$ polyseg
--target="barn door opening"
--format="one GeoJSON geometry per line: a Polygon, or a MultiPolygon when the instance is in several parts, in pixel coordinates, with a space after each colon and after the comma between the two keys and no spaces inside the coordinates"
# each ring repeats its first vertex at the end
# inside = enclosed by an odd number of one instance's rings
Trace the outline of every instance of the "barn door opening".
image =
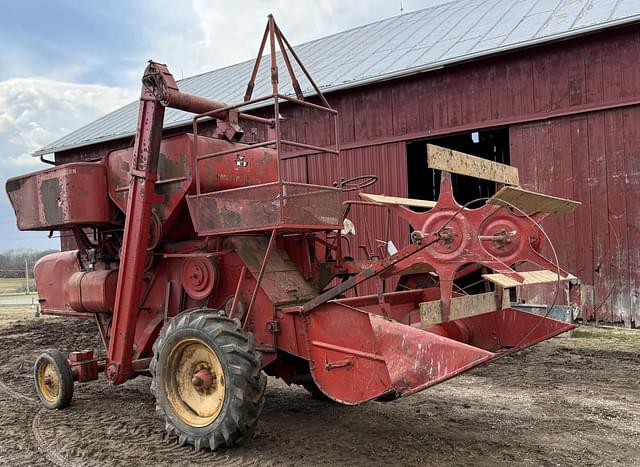
{"type": "MultiPolygon", "coordinates": [[[[426,143],[429,143],[452,149],[500,163],[509,164],[509,135],[508,128],[494,129],[446,136],[410,142],[407,146],[408,194],[410,198],[436,200],[439,194],[440,173],[427,167],[426,143]]],[[[478,198],[488,197],[496,193],[496,183],[460,175],[452,174],[452,182],[456,199],[461,205],[478,198]]]]}

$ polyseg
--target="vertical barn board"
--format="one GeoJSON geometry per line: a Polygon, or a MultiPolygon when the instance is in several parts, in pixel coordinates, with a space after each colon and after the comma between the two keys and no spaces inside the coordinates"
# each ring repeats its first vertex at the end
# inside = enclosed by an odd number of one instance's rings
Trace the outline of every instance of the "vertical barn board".
{"type": "Polygon", "coordinates": [[[555,47],[555,53],[550,55],[549,66],[550,101],[549,106],[550,110],[557,110],[569,107],[568,72],[568,68],[575,59],[573,49],[570,56],[566,49],[562,49],[555,47]]]}
{"type": "Polygon", "coordinates": [[[576,225],[574,236],[576,251],[576,267],[573,272],[581,280],[584,300],[582,315],[584,321],[593,319],[593,302],[592,298],[593,284],[593,246],[591,234],[584,234],[592,232],[591,201],[589,186],[589,166],[590,158],[588,144],[588,125],[586,117],[571,119],[571,148],[573,179],[573,198],[583,203],[575,210],[575,221],[576,225]]]}
{"type": "Polygon", "coordinates": [[[626,226],[628,243],[630,314],[628,321],[628,326],[640,327],[640,106],[635,106],[624,110],[625,154],[626,166],[625,170],[626,180],[625,202],[626,210],[626,226]]]}
{"type": "Polygon", "coordinates": [[[340,143],[342,144],[354,142],[355,140],[354,120],[353,113],[353,98],[351,93],[343,93],[338,100],[338,104],[336,107],[339,113],[338,116],[338,124],[340,131],[340,143]]]}
{"type": "MultiPolygon", "coordinates": [[[[536,136],[539,130],[540,123],[515,126],[509,127],[510,157],[511,164],[519,169],[520,180],[523,187],[533,191],[537,191],[537,184],[538,180],[536,176],[537,166],[535,154],[537,153],[537,140],[536,136]]],[[[538,302],[542,299],[537,296],[539,292],[538,288],[528,287],[521,292],[520,298],[528,302],[538,302]]],[[[527,265],[523,269],[531,269],[527,265]]]]}
{"type": "Polygon", "coordinates": [[[636,63],[640,54],[640,33],[636,28],[632,33],[627,34],[620,38],[618,42],[621,56],[620,60],[621,64],[621,88],[622,97],[628,97],[637,95],[640,90],[640,67],[631,65],[636,63]]]}
{"type": "Polygon", "coordinates": [[[602,45],[601,41],[592,41],[588,43],[585,53],[585,81],[586,103],[590,104],[600,102],[604,99],[604,86],[603,73],[602,50],[602,45]]]}
{"type": "Polygon", "coordinates": [[[628,64],[621,63],[622,55],[619,42],[614,40],[603,41],[602,55],[603,59],[604,85],[604,102],[612,102],[622,97],[622,69],[628,64]]]}
{"type": "Polygon", "coordinates": [[[493,118],[504,118],[511,115],[508,104],[508,92],[509,84],[507,78],[507,63],[500,63],[495,68],[493,79],[493,88],[495,92],[493,118]]]}
{"type": "Polygon", "coordinates": [[[610,266],[607,182],[606,148],[604,118],[603,112],[588,114],[588,128],[590,193],[592,208],[592,230],[594,282],[594,317],[596,321],[604,320],[610,313],[610,300],[607,296],[612,285],[610,266]]]}
{"type": "Polygon", "coordinates": [[[295,157],[297,158],[286,159],[282,160],[283,177],[285,181],[291,182],[304,183],[308,183],[307,172],[307,161],[306,157],[295,157]]]}
{"type": "Polygon", "coordinates": [[[477,100],[475,103],[475,120],[480,124],[483,122],[491,119],[491,101],[492,97],[491,88],[492,84],[490,80],[490,65],[486,63],[480,63],[473,71],[476,83],[477,100]]]}
{"type": "Polygon", "coordinates": [[[418,93],[418,84],[415,80],[411,80],[400,83],[392,89],[392,102],[391,104],[393,120],[393,135],[402,135],[420,130],[419,121],[419,108],[416,104],[416,100],[418,93]]]}
{"type": "Polygon", "coordinates": [[[461,110],[461,94],[463,94],[466,83],[459,85],[463,81],[455,78],[462,75],[459,71],[446,74],[446,78],[445,82],[447,98],[447,126],[452,127],[458,126],[462,123],[461,110]]]}
{"type": "MultiPolygon", "coordinates": [[[[498,107],[501,103],[499,102],[502,92],[498,87],[496,81],[496,70],[497,66],[495,63],[491,63],[488,68],[487,71],[486,81],[488,89],[487,95],[490,96],[489,102],[485,103],[489,110],[489,118],[494,119],[498,118],[498,107]]],[[[500,66],[504,66],[501,63],[500,66]]]]}
{"type": "Polygon", "coordinates": [[[515,60],[512,62],[507,64],[507,76],[506,97],[504,105],[506,115],[516,115],[522,112],[520,94],[522,88],[521,61],[515,60]]]}
{"type": "MultiPolygon", "coordinates": [[[[572,198],[573,182],[571,171],[571,126],[567,119],[551,120],[551,128],[552,150],[551,155],[552,161],[549,161],[549,157],[538,159],[538,165],[545,170],[538,175],[543,180],[548,178],[549,182],[543,192],[551,195],[572,198]],[[551,166],[553,166],[551,178],[544,175],[551,166]]],[[[544,224],[548,229],[548,233],[555,246],[559,261],[562,267],[572,270],[571,259],[575,251],[572,213],[561,216],[549,216],[544,224]]]]}
{"type": "Polygon", "coordinates": [[[584,58],[586,47],[581,44],[574,47],[575,51],[570,54],[567,66],[568,106],[574,106],[584,104],[586,100],[585,63],[584,58]]]}
{"type": "Polygon", "coordinates": [[[434,77],[432,86],[433,94],[433,128],[436,129],[445,128],[448,126],[447,105],[447,90],[444,73],[439,73],[434,77]]]}
{"type": "MultiPolygon", "coordinates": [[[[339,170],[335,155],[328,153],[321,153],[307,156],[306,159],[307,165],[308,183],[326,186],[333,186],[333,183],[339,181],[339,177],[344,177],[344,174],[339,174],[339,170]]],[[[344,158],[344,151],[340,154],[340,158],[344,158]]]]}
{"type": "MultiPolygon", "coordinates": [[[[393,143],[343,151],[341,161],[341,167],[343,175],[348,178],[360,175],[373,174],[378,175],[379,179],[377,183],[365,189],[364,192],[406,197],[408,187],[407,183],[406,148],[405,143],[393,143]]],[[[356,236],[352,240],[352,256],[359,259],[366,259],[364,252],[359,247],[364,246],[379,253],[381,244],[378,240],[385,240],[385,233],[386,209],[381,207],[374,207],[354,205],[348,216],[354,223],[356,230],[356,236]]],[[[408,243],[409,228],[407,224],[392,215],[390,226],[390,238],[398,248],[408,243]]],[[[358,294],[368,294],[375,293],[376,287],[375,281],[371,280],[358,288],[358,294]]],[[[359,199],[357,192],[345,193],[344,199],[359,199]]],[[[388,280],[388,290],[394,290],[398,280],[388,280]]]]}
{"type": "Polygon", "coordinates": [[[425,130],[432,130],[434,127],[434,92],[432,79],[425,79],[424,74],[418,83],[419,96],[417,104],[419,108],[419,123],[421,128],[425,130]]]}
{"type": "Polygon", "coordinates": [[[533,68],[535,64],[530,60],[523,59],[521,63],[522,70],[520,88],[520,96],[521,108],[520,112],[514,115],[530,115],[534,113],[535,109],[535,86],[533,68]]]}
{"type": "Polygon", "coordinates": [[[392,86],[386,85],[375,85],[365,89],[356,91],[353,102],[354,106],[355,137],[356,141],[364,141],[373,140],[392,135],[393,128],[391,107],[392,97],[392,86]]]}
{"type": "Polygon", "coordinates": [[[300,129],[295,133],[298,137],[298,142],[302,142],[322,147],[332,147],[335,143],[335,126],[333,116],[325,112],[316,109],[304,107],[303,111],[305,127],[302,134],[300,129]]]}
{"type": "MultiPolygon", "coordinates": [[[[573,191],[572,149],[571,118],[555,119],[555,123],[558,131],[554,135],[554,159],[556,160],[558,177],[553,178],[557,185],[547,193],[561,197],[566,197],[572,199],[576,198],[573,191]]],[[[576,246],[574,241],[575,231],[575,211],[564,215],[555,215],[551,216],[558,229],[557,236],[557,241],[563,251],[561,254],[561,266],[574,273],[576,267],[576,246]]]]}
{"type": "MultiPolygon", "coordinates": [[[[536,168],[535,191],[556,196],[563,196],[563,159],[568,156],[569,149],[568,126],[561,120],[547,120],[536,124],[535,144],[531,158],[535,157],[536,168]]],[[[554,263],[557,259],[560,267],[567,269],[569,255],[568,251],[567,232],[561,226],[562,219],[557,215],[550,215],[541,223],[552,245],[547,240],[541,252],[554,263]]],[[[550,303],[565,304],[565,298],[561,292],[557,293],[557,285],[546,285],[531,286],[530,294],[535,293],[537,303],[550,303]]],[[[535,269],[540,269],[536,265],[535,269]]]]}
{"type": "Polygon", "coordinates": [[[533,71],[534,93],[534,112],[544,113],[550,111],[551,93],[551,89],[549,81],[550,65],[550,57],[547,55],[539,55],[533,57],[533,71]]]}
{"type": "Polygon", "coordinates": [[[611,264],[611,307],[608,321],[617,323],[623,321],[629,310],[629,268],[627,242],[625,195],[625,166],[624,125],[622,110],[617,109],[604,112],[605,118],[607,182],[608,218],[610,226],[609,237],[609,256],[611,264]]]}
{"type": "MultiPolygon", "coordinates": [[[[299,120],[298,115],[302,109],[299,106],[283,105],[280,111],[282,118],[280,121],[280,125],[282,137],[284,139],[295,141],[305,141],[305,135],[303,132],[300,136],[297,132],[297,126],[296,122],[299,120]]],[[[286,152],[291,152],[291,148],[287,148],[286,152]]],[[[267,117],[269,118],[273,118],[273,113],[267,117]]]]}
{"type": "Polygon", "coordinates": [[[466,86],[461,91],[461,100],[460,104],[461,108],[461,124],[472,124],[476,122],[475,105],[479,98],[478,95],[478,72],[472,67],[465,67],[463,71],[466,79],[466,86]]]}

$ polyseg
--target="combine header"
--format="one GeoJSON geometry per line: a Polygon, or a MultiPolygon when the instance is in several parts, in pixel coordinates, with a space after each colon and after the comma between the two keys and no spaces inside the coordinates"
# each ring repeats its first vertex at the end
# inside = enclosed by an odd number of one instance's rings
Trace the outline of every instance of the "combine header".
{"type": "Polygon", "coordinates": [[[345,191],[356,191],[377,181],[376,176],[363,176],[322,186],[285,180],[282,153],[321,154],[340,168],[337,130],[332,148],[283,138],[280,105],[301,105],[336,122],[338,118],[270,16],[243,103],[230,105],[181,92],[167,67],[151,61],[144,72],[136,138],[132,148],[112,152],[98,162],[72,162],[9,180],[6,187],[21,230],[62,231],[74,236],[78,249],[47,255],[34,266],[42,313],[95,319],[107,351],[104,359],[90,351],[43,353],[35,363],[35,387],[44,406],[61,409],[71,402],[74,384],[97,379],[102,372],[107,382],[117,385],[143,374],[152,376],[151,388],[169,432],[197,449],[233,446],[250,434],[262,411],[267,373],[344,405],[409,396],[515,350],[522,349],[571,329],[574,325],[512,309],[507,288],[531,283],[552,282],[574,278],[540,253],[546,237],[538,222],[549,213],[567,212],[579,203],[520,190],[516,169],[433,146],[427,148],[430,166],[441,170],[440,198],[435,202],[361,193],[362,200],[344,200],[345,191]],[[364,205],[385,209],[412,225],[409,244],[378,259],[354,260],[346,239],[354,228],[345,216],[364,205]],[[504,185],[494,196],[475,205],[460,206],[453,197],[449,172],[477,175],[504,185]],[[193,113],[193,133],[162,138],[163,115],[167,107],[193,113]],[[258,98],[251,97],[265,45],[270,46],[271,93],[258,98]],[[456,289],[454,282],[484,267],[489,292],[469,296],[456,289]],[[291,78],[296,98],[279,93],[276,43],[291,78]],[[294,66],[304,73],[318,97],[307,101],[294,74],[294,66]],[[358,285],[375,282],[378,294],[359,296],[358,285]],[[401,276],[402,291],[384,291],[392,276],[401,276]],[[520,273],[513,268],[527,262],[541,270],[520,273]],[[257,129],[246,138],[242,127],[248,124],[257,129]],[[270,117],[263,104],[273,103],[270,117]]]}

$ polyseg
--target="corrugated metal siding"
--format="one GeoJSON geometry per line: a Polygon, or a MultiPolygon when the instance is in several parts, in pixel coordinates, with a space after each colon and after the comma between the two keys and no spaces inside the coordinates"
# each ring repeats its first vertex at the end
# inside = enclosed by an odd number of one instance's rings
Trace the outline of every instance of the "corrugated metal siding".
{"type": "MultiPolygon", "coordinates": [[[[619,322],[640,324],[640,190],[640,106],[596,112],[581,116],[510,127],[511,161],[519,170],[525,187],[554,195],[575,198],[584,204],[573,214],[561,217],[549,217],[543,224],[555,246],[561,265],[577,274],[584,283],[587,302],[586,318],[609,322],[619,322]]],[[[548,301],[554,297],[539,290],[530,294],[527,298],[541,302],[548,301]]],[[[547,256],[552,253],[546,247],[547,256]]]]}

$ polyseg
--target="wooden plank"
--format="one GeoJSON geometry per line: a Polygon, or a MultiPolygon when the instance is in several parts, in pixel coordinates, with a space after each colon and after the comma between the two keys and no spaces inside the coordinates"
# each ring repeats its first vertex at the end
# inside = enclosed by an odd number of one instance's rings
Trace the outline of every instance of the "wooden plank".
{"type": "MultiPolygon", "coordinates": [[[[489,293],[478,294],[452,298],[449,316],[449,320],[454,320],[491,312],[495,311],[499,308],[507,308],[511,306],[508,293],[502,294],[502,305],[498,307],[498,294],[495,292],[487,292],[489,293]]],[[[420,315],[422,323],[426,325],[432,325],[445,322],[442,311],[442,303],[439,299],[435,301],[419,303],[420,315]]]]}
{"type": "MultiPolygon", "coordinates": [[[[524,282],[520,282],[510,277],[503,274],[492,273],[490,274],[483,274],[482,278],[487,280],[503,288],[510,288],[520,286],[538,284],[557,282],[558,280],[558,276],[557,272],[546,270],[519,272],[520,275],[524,277],[524,282]]],[[[566,281],[576,279],[576,277],[568,273],[567,277],[560,276],[560,281],[566,281]]]]}
{"type": "Polygon", "coordinates": [[[637,328],[640,323],[640,294],[636,292],[640,290],[640,268],[636,265],[640,264],[640,157],[634,156],[640,146],[640,109],[636,106],[624,110],[624,138],[626,158],[626,177],[627,181],[625,194],[626,216],[627,246],[629,277],[630,307],[628,319],[625,319],[625,325],[630,326],[633,322],[637,328]]]}
{"type": "Polygon", "coordinates": [[[427,150],[428,164],[429,168],[440,170],[492,181],[509,185],[519,185],[518,169],[510,166],[460,152],[430,144],[427,144],[427,150]]]}
{"type": "Polygon", "coordinates": [[[581,292],[585,300],[582,305],[582,316],[585,321],[593,318],[593,302],[592,298],[594,280],[593,261],[594,248],[592,234],[592,222],[598,222],[597,216],[592,221],[592,204],[589,184],[583,181],[589,180],[589,160],[593,157],[589,150],[588,123],[587,116],[571,122],[571,148],[573,167],[573,191],[576,197],[583,200],[583,208],[576,211],[575,216],[575,224],[580,227],[575,228],[573,234],[576,250],[576,267],[570,269],[576,271],[577,275],[581,280],[581,292]],[[585,164],[585,154],[587,159],[585,164]]]}
{"type": "Polygon", "coordinates": [[[502,205],[508,206],[513,205],[526,212],[542,212],[560,214],[570,213],[576,208],[581,205],[581,202],[538,193],[516,187],[506,186],[488,200],[487,204],[502,205]]]}
{"type": "Polygon", "coordinates": [[[594,112],[587,115],[588,122],[589,174],[588,184],[590,189],[590,194],[592,218],[593,272],[593,300],[595,305],[594,317],[595,321],[603,320],[608,315],[611,303],[610,293],[612,286],[610,267],[611,252],[609,251],[610,225],[607,218],[608,204],[606,162],[606,149],[604,112],[594,112]]]}
{"type": "Polygon", "coordinates": [[[625,198],[629,173],[626,169],[626,159],[636,157],[637,149],[633,149],[625,158],[625,133],[623,109],[604,111],[605,119],[606,153],[607,195],[608,202],[609,242],[610,279],[612,286],[610,299],[611,307],[608,322],[621,323],[626,321],[625,325],[630,326],[628,316],[630,308],[629,269],[629,251],[627,245],[627,226],[629,221],[625,198]]]}
{"type": "Polygon", "coordinates": [[[396,205],[417,207],[426,208],[431,208],[435,207],[436,203],[435,201],[407,198],[373,194],[365,193],[359,193],[360,197],[365,200],[382,204],[389,204],[396,205]]]}

